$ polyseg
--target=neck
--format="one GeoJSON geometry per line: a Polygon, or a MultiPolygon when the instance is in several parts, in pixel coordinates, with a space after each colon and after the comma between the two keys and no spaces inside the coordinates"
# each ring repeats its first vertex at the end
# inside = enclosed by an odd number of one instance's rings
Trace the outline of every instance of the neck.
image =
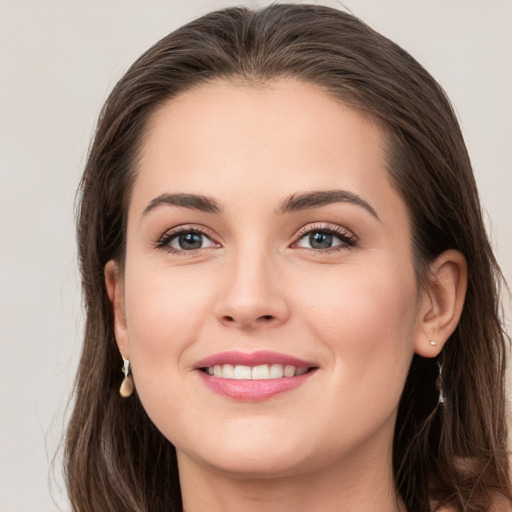
{"type": "Polygon", "coordinates": [[[377,460],[373,457],[365,459],[358,455],[355,460],[338,461],[329,467],[305,473],[281,476],[273,475],[264,477],[232,475],[196,463],[182,454],[178,455],[184,512],[196,512],[206,510],[210,512],[259,512],[263,509],[267,512],[309,512],[313,510],[322,510],[322,512],[392,512],[404,512],[405,508],[396,495],[391,465],[384,460],[377,460]]]}

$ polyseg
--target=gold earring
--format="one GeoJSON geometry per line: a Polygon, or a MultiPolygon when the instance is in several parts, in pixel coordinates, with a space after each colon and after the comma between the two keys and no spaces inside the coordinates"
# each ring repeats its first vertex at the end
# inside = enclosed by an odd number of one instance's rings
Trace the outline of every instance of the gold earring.
{"type": "Polygon", "coordinates": [[[124,363],[122,370],[125,376],[122,382],[119,390],[121,397],[126,398],[132,394],[134,390],[134,382],[130,370],[130,360],[122,358],[124,363]]]}

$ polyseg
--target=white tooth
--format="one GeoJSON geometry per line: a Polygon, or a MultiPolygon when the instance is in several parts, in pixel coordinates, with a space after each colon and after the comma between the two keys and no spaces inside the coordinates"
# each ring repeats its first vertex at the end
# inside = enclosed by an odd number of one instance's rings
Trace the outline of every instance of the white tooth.
{"type": "Polygon", "coordinates": [[[283,365],[279,364],[274,364],[270,366],[270,371],[269,369],[270,374],[270,378],[282,378],[283,376],[283,365]]]}
{"type": "Polygon", "coordinates": [[[250,380],[251,378],[251,366],[237,365],[234,368],[234,379],[241,380],[250,380]]]}
{"type": "Polygon", "coordinates": [[[266,364],[262,365],[261,365],[253,367],[251,376],[253,380],[265,380],[270,378],[270,375],[269,366],[266,364]]]}
{"type": "Polygon", "coordinates": [[[288,365],[284,367],[284,377],[293,377],[295,374],[295,367],[293,366],[288,365]]]}
{"type": "Polygon", "coordinates": [[[229,364],[226,364],[222,366],[222,376],[223,378],[232,379],[234,378],[234,369],[233,365],[229,364]]]}
{"type": "Polygon", "coordinates": [[[207,369],[207,373],[212,376],[214,375],[214,368],[212,367],[208,367],[207,369]]]}
{"type": "Polygon", "coordinates": [[[214,365],[214,376],[217,377],[222,377],[222,366],[220,365],[214,365]]]}
{"type": "Polygon", "coordinates": [[[301,367],[296,369],[295,374],[296,376],[305,374],[306,372],[307,374],[308,368],[306,367],[301,367]]]}

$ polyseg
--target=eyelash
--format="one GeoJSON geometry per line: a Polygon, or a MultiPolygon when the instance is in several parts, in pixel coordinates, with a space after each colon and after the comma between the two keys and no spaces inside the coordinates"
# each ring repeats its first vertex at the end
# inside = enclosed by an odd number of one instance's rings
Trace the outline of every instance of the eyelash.
{"type": "MultiPolygon", "coordinates": [[[[311,248],[302,248],[311,252],[325,254],[349,249],[357,245],[357,238],[349,231],[337,225],[329,224],[316,224],[304,226],[295,236],[295,241],[292,245],[294,246],[306,237],[316,232],[332,235],[341,240],[342,244],[328,248],[323,249],[311,248]]],[[[194,234],[201,235],[206,237],[216,244],[212,235],[209,231],[200,226],[180,226],[163,234],[155,245],[156,249],[163,249],[171,254],[181,256],[192,256],[206,248],[202,247],[197,249],[186,250],[182,249],[181,250],[171,247],[170,244],[175,238],[182,234],[194,234]]]]}
{"type": "Polygon", "coordinates": [[[322,233],[335,236],[341,240],[343,244],[324,249],[308,248],[309,251],[322,254],[336,252],[342,250],[346,250],[356,246],[357,244],[357,239],[354,234],[338,225],[330,224],[315,224],[311,225],[307,225],[300,229],[296,236],[297,241],[293,244],[295,245],[302,240],[313,233],[322,233]]]}
{"type": "Polygon", "coordinates": [[[163,234],[156,244],[156,249],[165,249],[168,253],[181,256],[188,256],[193,255],[205,248],[203,248],[188,250],[182,250],[176,249],[170,246],[171,241],[182,234],[195,234],[204,236],[213,241],[213,237],[212,234],[201,226],[180,226],[163,234]]]}

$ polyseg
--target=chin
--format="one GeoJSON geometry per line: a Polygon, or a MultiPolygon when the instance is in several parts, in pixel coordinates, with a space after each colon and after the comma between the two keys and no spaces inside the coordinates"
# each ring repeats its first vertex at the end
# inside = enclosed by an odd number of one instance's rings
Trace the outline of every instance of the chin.
{"type": "Polygon", "coordinates": [[[178,460],[182,457],[192,459],[196,462],[230,476],[238,478],[257,478],[280,477],[301,473],[310,463],[309,451],[300,440],[304,438],[297,432],[290,436],[289,430],[276,425],[264,427],[261,422],[255,421],[250,425],[246,425],[242,428],[224,428],[222,432],[216,432],[212,430],[202,435],[196,435],[194,442],[177,446],[178,460]],[[282,435],[275,435],[280,431],[282,435]]]}
{"type": "MultiPolygon", "coordinates": [[[[208,454],[202,454],[199,463],[208,467],[226,476],[237,479],[256,479],[279,478],[300,474],[306,472],[309,467],[308,462],[302,457],[298,457],[296,452],[292,454],[282,453],[278,453],[270,454],[268,450],[250,450],[242,454],[238,453],[208,454]]],[[[181,454],[178,451],[178,462],[181,454]]]]}

